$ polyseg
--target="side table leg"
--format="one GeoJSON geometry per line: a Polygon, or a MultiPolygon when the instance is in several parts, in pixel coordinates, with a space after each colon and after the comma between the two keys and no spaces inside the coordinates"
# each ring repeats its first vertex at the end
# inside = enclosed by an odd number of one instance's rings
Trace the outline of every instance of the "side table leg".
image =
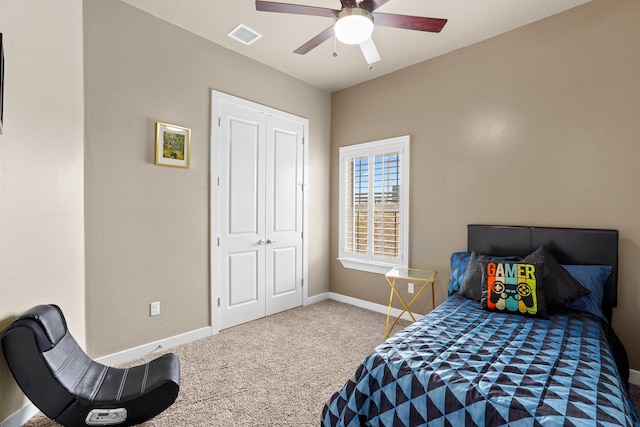
{"type": "Polygon", "coordinates": [[[435,309],[435,289],[434,291],[435,285],[435,281],[433,281],[431,282],[432,296],[432,310],[435,309]]]}
{"type": "Polygon", "coordinates": [[[389,322],[391,314],[392,303],[393,299],[393,295],[395,288],[395,279],[391,280],[388,278],[386,278],[391,288],[390,290],[390,294],[388,306],[388,311],[386,320],[385,327],[384,339],[386,339],[390,333],[389,322]]]}

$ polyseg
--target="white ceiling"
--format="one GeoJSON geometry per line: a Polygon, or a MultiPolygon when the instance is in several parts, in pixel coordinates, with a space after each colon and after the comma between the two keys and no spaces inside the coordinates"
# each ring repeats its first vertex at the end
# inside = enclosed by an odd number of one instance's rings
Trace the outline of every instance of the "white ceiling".
{"type": "MultiPolygon", "coordinates": [[[[294,50],[333,24],[332,18],[255,11],[255,0],[122,0],[127,3],[222,46],[274,68],[324,90],[335,91],[400,69],[486,39],[590,1],[586,0],[391,0],[376,11],[381,12],[439,18],[447,18],[448,22],[439,34],[377,26],[372,36],[382,58],[370,71],[358,46],[344,45],[332,38],[305,55],[294,54],[294,50]],[[241,23],[262,34],[262,38],[248,46],[227,37],[227,33],[241,23]],[[334,51],[338,53],[337,57],[332,56],[334,51]]],[[[340,0],[278,0],[282,2],[341,9],[340,0]]]]}

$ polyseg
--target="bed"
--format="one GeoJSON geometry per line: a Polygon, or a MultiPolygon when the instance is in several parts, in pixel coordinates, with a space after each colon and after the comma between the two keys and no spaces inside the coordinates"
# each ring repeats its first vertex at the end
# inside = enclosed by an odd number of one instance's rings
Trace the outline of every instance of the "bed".
{"type": "Polygon", "coordinates": [[[364,360],[344,386],[332,396],[322,410],[322,426],[540,426],[557,425],[640,426],[640,421],[628,394],[628,364],[625,350],[610,325],[613,307],[617,306],[618,230],[510,226],[468,225],[468,251],[451,254],[452,273],[449,283],[449,297],[433,311],[386,341],[364,360]],[[480,300],[469,290],[477,291],[481,288],[480,300]]]}

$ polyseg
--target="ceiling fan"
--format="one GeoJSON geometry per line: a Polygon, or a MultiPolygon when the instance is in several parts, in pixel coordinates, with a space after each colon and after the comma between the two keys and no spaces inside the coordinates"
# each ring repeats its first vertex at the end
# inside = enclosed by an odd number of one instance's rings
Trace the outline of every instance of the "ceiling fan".
{"type": "Polygon", "coordinates": [[[263,11],[329,17],[335,20],[334,24],[295,50],[294,53],[304,55],[334,35],[340,41],[347,44],[358,44],[369,66],[381,59],[371,36],[374,24],[384,26],[412,30],[440,33],[448,19],[420,17],[377,12],[375,11],[390,0],[340,0],[342,6],[340,10],[321,7],[256,0],[256,10],[263,11]]]}

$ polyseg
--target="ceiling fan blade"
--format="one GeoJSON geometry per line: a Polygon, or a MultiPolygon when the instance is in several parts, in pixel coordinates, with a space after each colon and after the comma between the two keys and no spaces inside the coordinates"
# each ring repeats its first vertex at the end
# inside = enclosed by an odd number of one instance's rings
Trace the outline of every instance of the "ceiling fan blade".
{"type": "Polygon", "coordinates": [[[377,9],[389,1],[390,0],[364,0],[360,3],[360,7],[361,7],[371,12],[377,9]]]}
{"type": "Polygon", "coordinates": [[[359,45],[367,63],[370,65],[377,62],[381,60],[381,58],[372,38],[370,38],[359,45]]]}
{"type": "Polygon", "coordinates": [[[419,17],[405,15],[389,14],[377,12],[373,12],[374,23],[378,25],[399,28],[413,30],[439,33],[447,22],[448,19],[419,17]]]}
{"type": "Polygon", "coordinates": [[[319,16],[335,18],[340,11],[333,9],[285,3],[281,3],[258,0],[256,0],[256,10],[261,11],[307,15],[319,16]]]}
{"type": "Polygon", "coordinates": [[[303,55],[307,53],[324,42],[333,36],[334,34],[333,26],[331,26],[295,50],[294,53],[303,55]]]}
{"type": "Polygon", "coordinates": [[[344,8],[352,8],[357,7],[357,5],[356,0],[340,0],[343,7],[344,8]]]}

